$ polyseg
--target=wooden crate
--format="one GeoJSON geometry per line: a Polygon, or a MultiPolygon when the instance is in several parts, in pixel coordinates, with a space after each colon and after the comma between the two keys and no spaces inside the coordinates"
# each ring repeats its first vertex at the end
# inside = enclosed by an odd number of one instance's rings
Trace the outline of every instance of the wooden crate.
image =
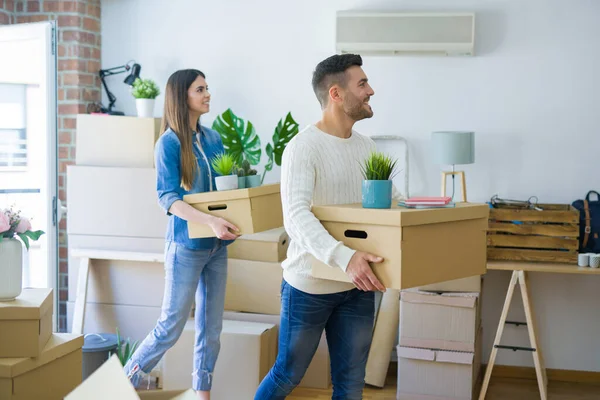
{"type": "Polygon", "coordinates": [[[538,204],[542,211],[531,209],[495,208],[490,210],[487,240],[489,260],[532,261],[566,263],[577,263],[579,228],[579,211],[570,205],[556,204],[538,204]]]}

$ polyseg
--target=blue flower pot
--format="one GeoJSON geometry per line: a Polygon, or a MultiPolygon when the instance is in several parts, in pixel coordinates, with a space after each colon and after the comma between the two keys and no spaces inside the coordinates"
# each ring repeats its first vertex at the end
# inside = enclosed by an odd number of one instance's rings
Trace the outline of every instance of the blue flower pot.
{"type": "Polygon", "coordinates": [[[250,188],[257,187],[261,185],[261,177],[258,173],[257,175],[253,175],[249,176],[246,177],[246,188],[250,188]]]}
{"type": "Polygon", "coordinates": [[[238,189],[241,189],[246,188],[246,177],[244,176],[240,176],[242,177],[238,177],[238,189]]]}
{"type": "Polygon", "coordinates": [[[392,180],[364,180],[362,184],[362,204],[363,208],[386,209],[391,208],[392,200],[392,180]]]}

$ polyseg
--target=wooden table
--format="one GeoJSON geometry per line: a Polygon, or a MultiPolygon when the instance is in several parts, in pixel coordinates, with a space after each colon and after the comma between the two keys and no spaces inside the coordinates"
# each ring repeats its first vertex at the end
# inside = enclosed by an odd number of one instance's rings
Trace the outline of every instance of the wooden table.
{"type": "Polygon", "coordinates": [[[538,344],[537,333],[529,291],[527,272],[558,273],[575,274],[600,275],[600,268],[580,267],[574,264],[507,261],[488,261],[487,270],[500,270],[513,272],[508,288],[496,335],[480,393],[479,400],[484,400],[486,395],[498,349],[506,349],[532,351],[541,400],[547,400],[547,377],[541,350],[538,344]],[[500,345],[504,327],[506,323],[522,325],[527,325],[530,342],[530,348],[500,345]],[[506,319],[517,282],[519,284],[525,310],[526,322],[507,322],[506,319]]]}

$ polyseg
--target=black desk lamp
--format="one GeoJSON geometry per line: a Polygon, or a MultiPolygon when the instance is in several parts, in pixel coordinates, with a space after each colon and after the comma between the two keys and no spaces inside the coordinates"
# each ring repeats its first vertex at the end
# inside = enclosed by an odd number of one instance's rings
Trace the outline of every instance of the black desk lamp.
{"type": "Polygon", "coordinates": [[[113,111],[114,103],[116,102],[116,98],[109,90],[107,85],[105,81],[105,77],[113,75],[122,73],[127,71],[131,71],[128,76],[124,79],[124,83],[132,86],[135,80],[140,76],[141,66],[133,61],[131,61],[126,64],[122,66],[115,67],[107,69],[100,69],[99,74],[102,83],[105,89],[107,96],[109,100],[109,104],[108,108],[101,107],[101,111],[108,114],[113,115],[124,115],[124,113],[119,111],[113,111]],[[131,66],[129,65],[133,62],[131,66]]]}

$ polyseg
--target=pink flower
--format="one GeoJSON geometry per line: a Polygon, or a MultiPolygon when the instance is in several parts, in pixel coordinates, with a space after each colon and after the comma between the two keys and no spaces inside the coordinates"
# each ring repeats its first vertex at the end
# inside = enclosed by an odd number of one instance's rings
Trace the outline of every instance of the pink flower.
{"type": "Polygon", "coordinates": [[[0,210],[0,233],[2,233],[8,231],[10,228],[10,220],[9,218],[4,212],[0,210]]]}
{"type": "Polygon", "coordinates": [[[27,231],[32,229],[32,227],[30,221],[26,218],[21,218],[20,222],[19,223],[16,228],[16,232],[19,233],[23,233],[27,231]]]}

